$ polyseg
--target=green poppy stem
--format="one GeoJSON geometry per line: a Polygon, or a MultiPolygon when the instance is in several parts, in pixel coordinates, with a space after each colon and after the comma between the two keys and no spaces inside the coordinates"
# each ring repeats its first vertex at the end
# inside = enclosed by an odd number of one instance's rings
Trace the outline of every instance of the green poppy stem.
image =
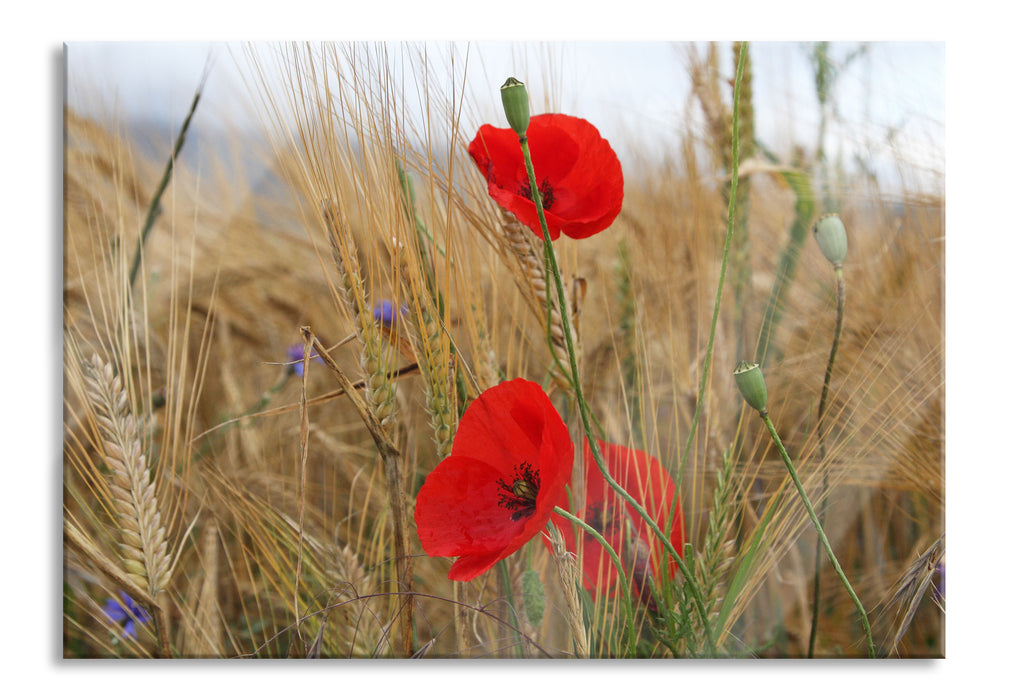
{"type": "MultiPolygon", "coordinates": [[[[701,610],[706,611],[704,599],[693,576],[663,530],[631,495],[617,483],[610,473],[593,432],[593,423],[580,380],[572,333],[565,300],[563,283],[560,276],[555,253],[547,224],[526,136],[520,136],[519,141],[528,174],[532,199],[537,209],[544,245],[547,277],[552,279],[558,295],[562,324],[570,362],[570,374],[582,422],[590,449],[603,477],[614,490],[642,519],[653,531],[668,553],[674,558],[701,610]]],[[[710,654],[714,654],[715,642],[707,615],[702,613],[701,619],[705,632],[710,654]]]]}
{"type": "MultiPolygon", "coordinates": [[[[822,388],[817,417],[817,431],[821,463],[825,464],[826,450],[823,432],[823,417],[826,406],[832,372],[839,344],[844,314],[845,289],[842,264],[835,264],[837,311],[833,339],[822,388]]],[[[808,653],[809,658],[813,659],[818,622],[820,598],[820,564],[822,552],[821,543],[818,539],[815,552],[814,567],[813,610],[812,608],[808,653]]],[[[828,505],[827,496],[829,471],[824,467],[822,486],[824,497],[819,520],[825,525],[828,505]]]]}
{"type": "Polygon", "coordinates": [[[833,552],[826,535],[810,501],[800,481],[792,462],[765,409],[758,413],[768,430],[785,464],[800,497],[815,528],[829,560],[840,578],[845,589],[858,611],[865,634],[870,657],[875,659],[876,651],[873,643],[869,621],[865,610],[853,588],[845,575],[841,566],[833,552]]]}

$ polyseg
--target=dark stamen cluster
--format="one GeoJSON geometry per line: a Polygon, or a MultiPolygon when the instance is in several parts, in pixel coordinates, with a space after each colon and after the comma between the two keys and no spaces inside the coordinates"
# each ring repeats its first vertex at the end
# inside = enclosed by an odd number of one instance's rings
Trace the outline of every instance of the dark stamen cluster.
{"type": "MultiPolygon", "coordinates": [[[[555,203],[555,196],[551,185],[548,178],[544,178],[538,188],[540,193],[543,209],[549,211],[555,203]]],[[[532,200],[532,192],[528,181],[519,190],[520,195],[528,199],[532,200]]]]}
{"type": "Polygon", "coordinates": [[[594,529],[601,534],[607,534],[613,529],[614,525],[611,509],[600,502],[596,502],[589,505],[586,511],[585,521],[594,529]]]}
{"type": "Polygon", "coordinates": [[[536,498],[541,484],[539,471],[526,461],[514,467],[512,480],[500,479],[496,480],[500,490],[498,505],[508,510],[515,511],[510,517],[514,522],[534,514],[536,506],[536,498]]]}

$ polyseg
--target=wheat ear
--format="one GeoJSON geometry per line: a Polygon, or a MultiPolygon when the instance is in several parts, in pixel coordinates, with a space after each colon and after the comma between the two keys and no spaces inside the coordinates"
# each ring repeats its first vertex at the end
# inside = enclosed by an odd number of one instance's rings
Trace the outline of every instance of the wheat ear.
{"type": "MultiPolygon", "coordinates": [[[[355,330],[362,345],[361,364],[366,383],[365,392],[366,400],[382,427],[390,426],[395,420],[395,383],[391,381],[387,369],[390,364],[384,356],[382,338],[375,319],[368,304],[356,247],[340,212],[331,202],[327,201],[322,204],[331,251],[339,272],[340,290],[348,309],[355,319],[355,330]]],[[[392,352],[387,347],[385,352],[392,352]]]]}
{"type": "Polygon", "coordinates": [[[130,410],[129,399],[111,363],[104,363],[96,354],[84,370],[89,395],[100,428],[106,463],[111,473],[111,491],[121,536],[119,543],[124,565],[129,576],[153,598],[166,587],[171,572],[165,530],[158,507],[154,486],[141,446],[141,430],[130,410]]]}
{"type": "Polygon", "coordinates": [[[731,475],[734,465],[731,454],[725,453],[723,457],[722,468],[716,473],[716,485],[709,514],[709,526],[704,540],[703,549],[695,558],[697,564],[699,582],[706,607],[700,614],[706,614],[709,618],[715,616],[717,609],[724,597],[725,578],[735,558],[735,538],[729,537],[729,527],[736,509],[731,475]]]}
{"type": "Polygon", "coordinates": [[[936,569],[945,557],[945,534],[941,534],[934,543],[912,561],[894,587],[894,592],[883,606],[883,614],[893,612],[898,623],[886,647],[890,650],[887,655],[894,656],[897,652],[897,646],[907,631],[925,595],[932,588],[931,583],[936,569]]]}
{"type": "Polygon", "coordinates": [[[368,591],[372,584],[371,578],[350,544],[340,547],[338,542],[333,548],[326,571],[327,578],[334,583],[331,592],[331,604],[340,611],[342,618],[341,630],[348,632],[351,636],[344,641],[347,658],[360,658],[376,653],[382,642],[382,630],[377,617],[369,607],[366,598],[362,599],[361,590],[368,591]],[[354,601],[359,601],[357,605],[353,605],[354,601]]]}
{"type": "Polygon", "coordinates": [[[558,570],[563,596],[568,609],[568,615],[576,656],[580,658],[589,658],[590,651],[579,591],[579,583],[581,574],[572,554],[567,551],[564,538],[551,522],[549,526],[552,555],[558,570]]]}
{"type": "MultiPolygon", "coordinates": [[[[158,506],[154,484],[142,450],[141,429],[131,411],[129,398],[112,364],[103,362],[95,353],[90,362],[85,362],[84,373],[88,396],[99,426],[106,462],[111,474],[110,488],[120,536],[119,543],[123,564],[129,578],[156,600],[166,588],[171,574],[171,559],[168,552],[166,532],[158,506]]],[[[170,655],[167,633],[167,617],[160,605],[155,611],[162,655],[170,655]]]]}
{"type": "Polygon", "coordinates": [[[439,460],[449,456],[457,424],[456,413],[456,393],[454,363],[450,354],[444,348],[441,328],[437,320],[424,308],[421,313],[425,336],[427,340],[425,383],[427,406],[431,420],[439,460]]]}

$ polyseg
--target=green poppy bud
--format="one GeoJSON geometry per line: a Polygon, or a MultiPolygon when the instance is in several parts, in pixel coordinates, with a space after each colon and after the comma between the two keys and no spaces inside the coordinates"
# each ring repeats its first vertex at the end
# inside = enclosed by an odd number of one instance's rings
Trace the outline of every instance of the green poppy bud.
{"type": "Polygon", "coordinates": [[[845,228],[837,214],[827,214],[819,219],[813,226],[813,234],[824,256],[835,266],[839,266],[843,263],[847,250],[847,237],[845,228]]]}
{"type": "Polygon", "coordinates": [[[743,361],[738,364],[734,371],[734,377],[738,388],[743,397],[750,406],[762,413],[766,411],[767,397],[767,391],[763,376],[758,364],[743,361]]]}
{"type": "Polygon", "coordinates": [[[528,96],[525,84],[513,77],[509,77],[501,88],[502,101],[506,117],[510,126],[519,137],[524,137],[530,122],[530,113],[528,96]]]}

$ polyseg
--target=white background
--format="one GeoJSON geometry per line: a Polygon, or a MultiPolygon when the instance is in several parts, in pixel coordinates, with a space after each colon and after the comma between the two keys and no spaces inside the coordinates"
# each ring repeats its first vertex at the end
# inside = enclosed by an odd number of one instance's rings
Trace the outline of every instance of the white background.
{"type": "Polygon", "coordinates": [[[11,386],[2,405],[6,464],[2,530],[5,544],[4,627],[0,649],[8,688],[80,699],[140,693],[145,697],[287,697],[291,696],[524,698],[702,697],[955,697],[1003,683],[1005,620],[1004,606],[1006,461],[1001,439],[1005,432],[1005,246],[1004,24],[991,3],[890,2],[851,0],[842,3],[721,1],[702,12],[683,3],[620,0],[616,3],[521,1],[491,4],[468,1],[221,3],[176,0],[168,4],[128,2],[38,2],[7,9],[2,40],[5,154],[2,191],[5,210],[4,301],[4,363],[11,386]],[[85,664],[60,661],[60,283],[60,111],[63,99],[58,57],[61,42],[110,39],[173,40],[470,38],[494,39],[905,39],[945,41],[948,82],[945,117],[948,229],[947,399],[948,591],[947,661],[860,663],[761,662],[534,664],[397,663],[261,664],[85,664]]]}

